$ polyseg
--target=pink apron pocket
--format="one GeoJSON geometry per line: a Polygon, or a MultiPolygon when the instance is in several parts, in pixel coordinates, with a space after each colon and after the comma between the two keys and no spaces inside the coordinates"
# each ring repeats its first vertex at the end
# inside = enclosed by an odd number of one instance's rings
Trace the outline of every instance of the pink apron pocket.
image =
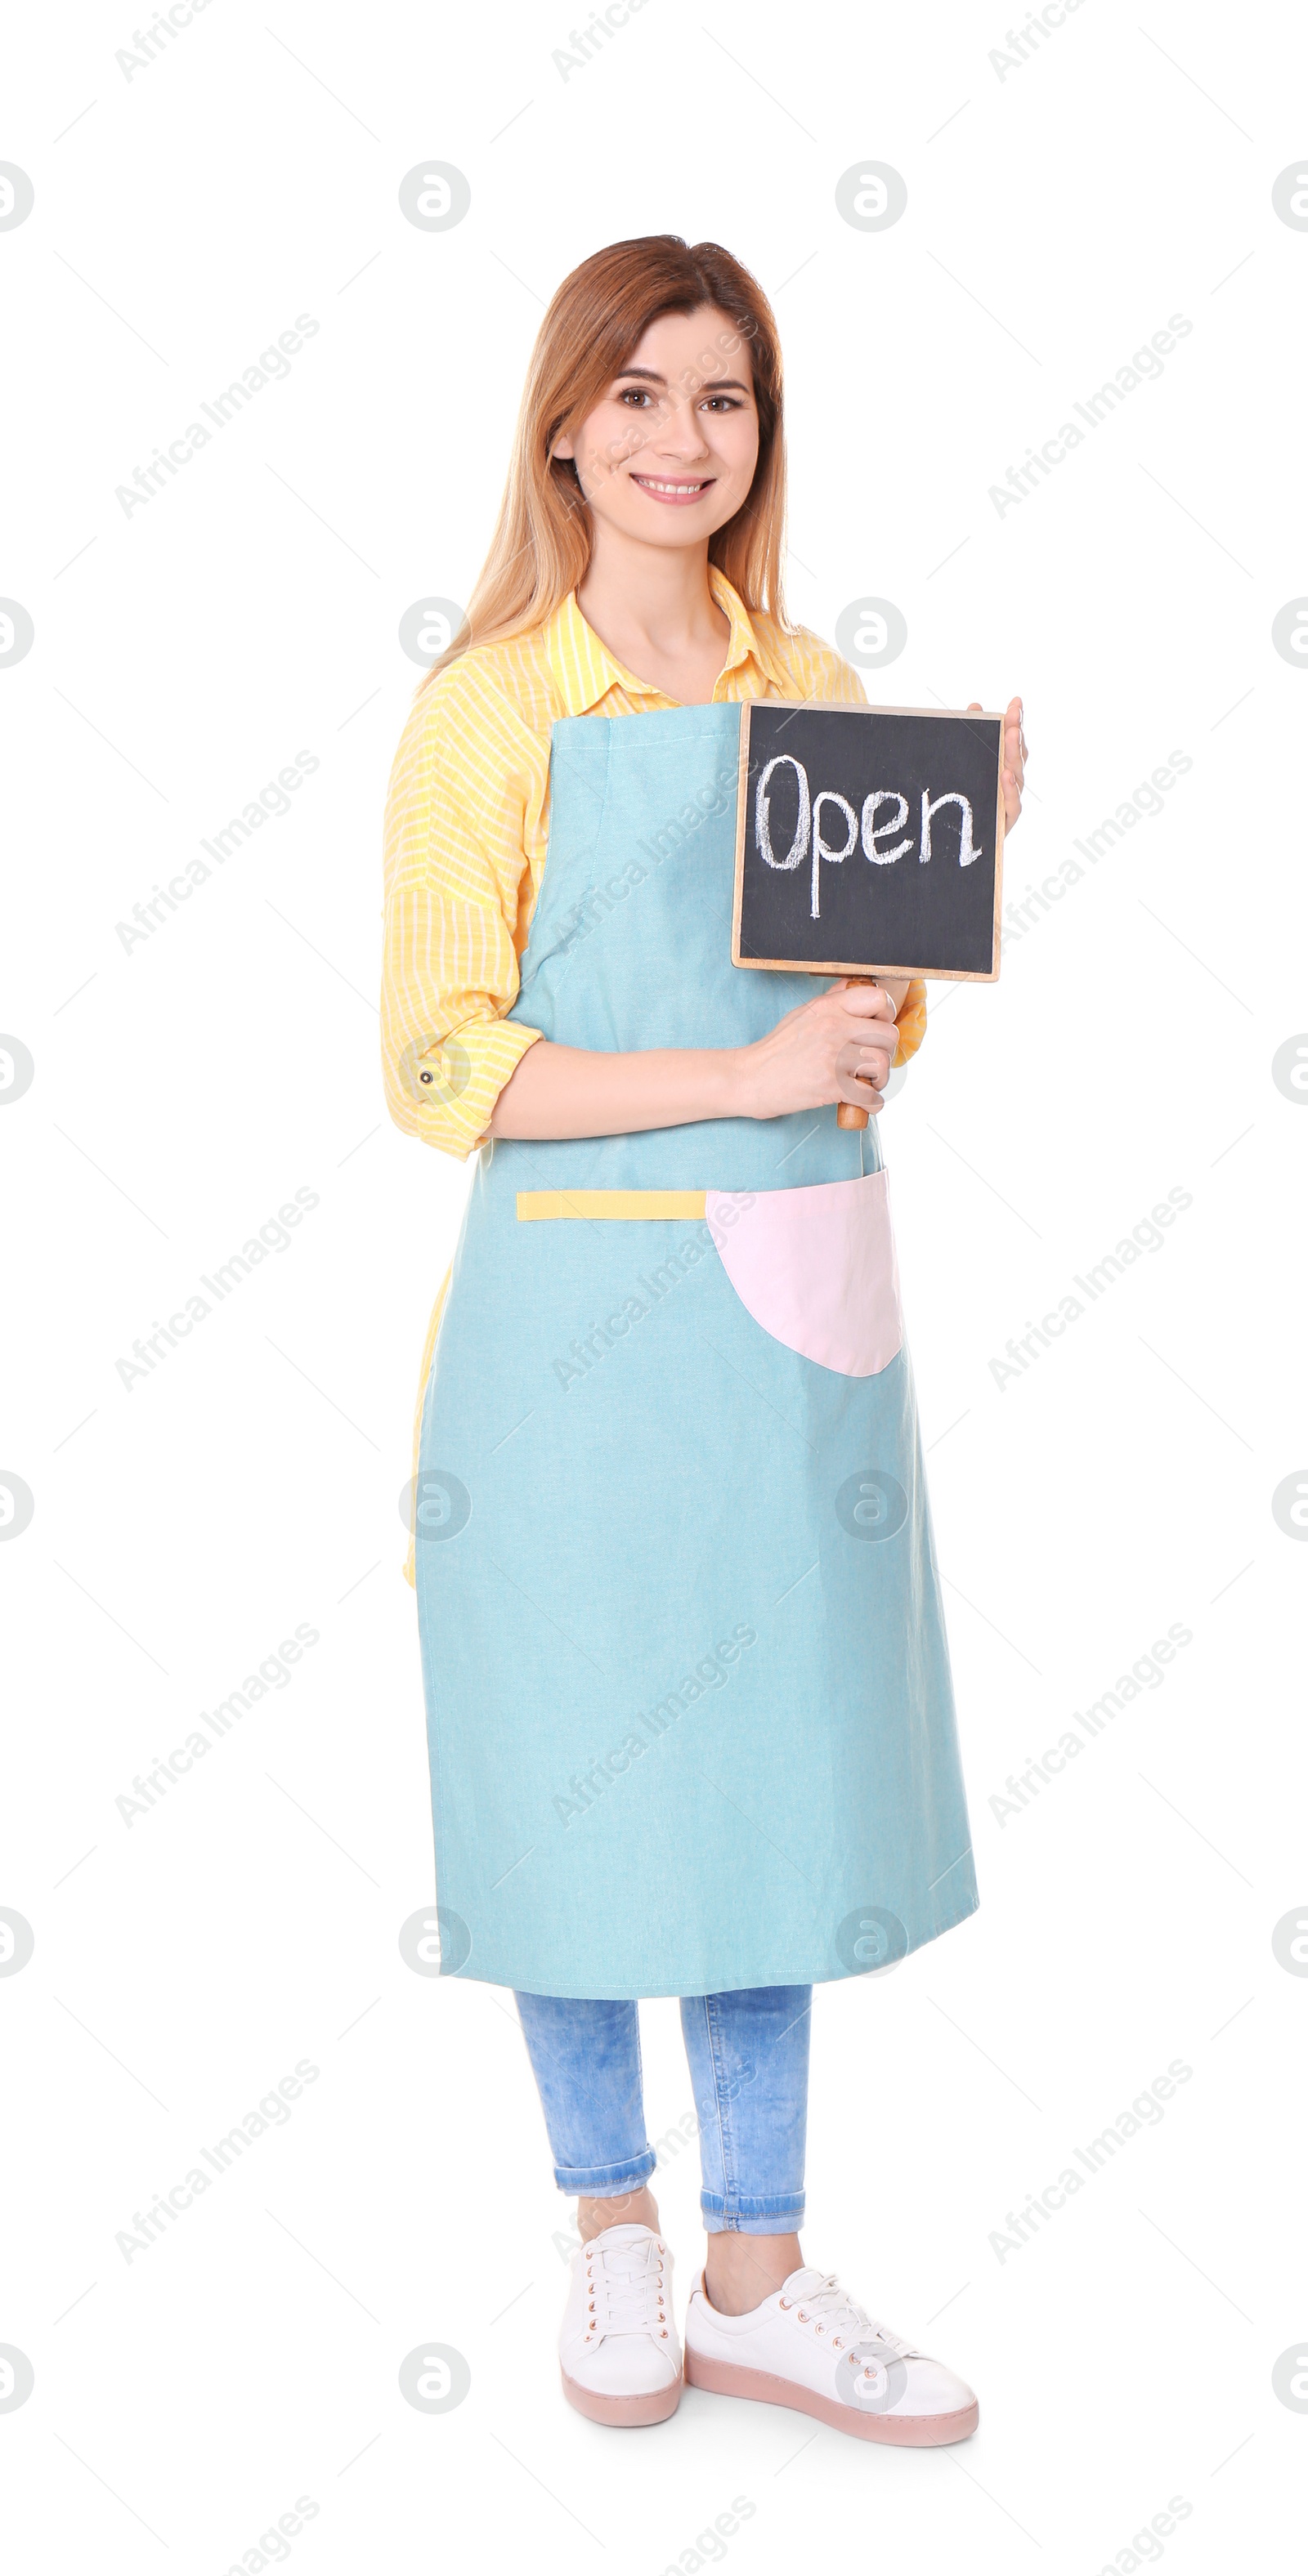
{"type": "Polygon", "coordinates": [[[706,1191],[705,1215],[726,1274],[742,1304],[765,1332],[795,1352],[837,1373],[862,1379],[882,1371],[900,1351],[903,1339],[898,1277],[884,1169],[853,1180],[754,1193],[706,1191]]]}

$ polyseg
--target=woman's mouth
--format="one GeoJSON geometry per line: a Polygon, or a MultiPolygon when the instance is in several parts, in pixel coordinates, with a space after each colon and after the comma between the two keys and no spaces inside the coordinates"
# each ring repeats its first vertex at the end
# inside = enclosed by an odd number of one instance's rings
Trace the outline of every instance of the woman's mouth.
{"type": "Polygon", "coordinates": [[[659,502],[673,506],[684,506],[694,503],[710,489],[715,478],[672,478],[633,474],[630,479],[659,502]]]}

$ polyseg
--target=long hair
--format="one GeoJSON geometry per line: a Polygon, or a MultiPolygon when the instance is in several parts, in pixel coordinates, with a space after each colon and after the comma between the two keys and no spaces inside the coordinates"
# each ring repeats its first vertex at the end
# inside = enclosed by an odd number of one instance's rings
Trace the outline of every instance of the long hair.
{"type": "MultiPolygon", "coordinates": [[[[781,570],[785,501],[782,371],[776,321],[756,279],[720,245],[665,234],[614,243],[587,259],[561,283],[546,312],[530,360],[498,524],[471,596],[464,626],[429,671],[421,686],[474,645],[541,626],[585,576],[593,544],[591,517],[572,462],[552,457],[555,441],[576,432],[657,317],[715,307],[727,316],[749,352],[760,431],[757,467],[746,500],[710,540],[708,560],[722,571],[749,609],[768,610],[785,625],[781,570]]],[[[725,353],[705,348],[705,371],[725,353]]]]}

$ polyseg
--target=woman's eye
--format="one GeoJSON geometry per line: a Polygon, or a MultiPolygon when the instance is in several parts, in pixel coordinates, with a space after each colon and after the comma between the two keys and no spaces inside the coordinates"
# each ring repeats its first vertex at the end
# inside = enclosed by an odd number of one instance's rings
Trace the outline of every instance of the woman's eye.
{"type": "Polygon", "coordinates": [[[739,399],[724,395],[710,398],[705,407],[715,411],[733,411],[741,407],[739,399]]]}
{"type": "Polygon", "coordinates": [[[643,389],[634,387],[625,389],[619,398],[622,403],[645,405],[649,399],[648,393],[643,389]]]}

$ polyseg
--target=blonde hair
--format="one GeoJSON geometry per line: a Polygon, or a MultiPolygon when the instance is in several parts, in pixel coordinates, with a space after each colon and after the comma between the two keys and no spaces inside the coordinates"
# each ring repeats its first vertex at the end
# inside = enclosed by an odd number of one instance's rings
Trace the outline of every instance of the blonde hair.
{"type": "Polygon", "coordinates": [[[759,423],[759,453],[751,488],[739,511],[710,539],[709,556],[752,610],[766,610],[785,626],[782,584],[785,484],[781,357],[775,319],[758,283],[722,246],[708,241],[692,246],[670,233],[615,243],[593,255],[563,280],[546,312],[530,360],[498,524],[471,596],[464,625],[424,678],[423,686],[472,646],[538,628],[584,579],[593,544],[590,514],[573,463],[553,456],[556,440],[574,435],[655,319],[666,313],[690,314],[709,306],[725,313],[749,351],[759,423]]]}

